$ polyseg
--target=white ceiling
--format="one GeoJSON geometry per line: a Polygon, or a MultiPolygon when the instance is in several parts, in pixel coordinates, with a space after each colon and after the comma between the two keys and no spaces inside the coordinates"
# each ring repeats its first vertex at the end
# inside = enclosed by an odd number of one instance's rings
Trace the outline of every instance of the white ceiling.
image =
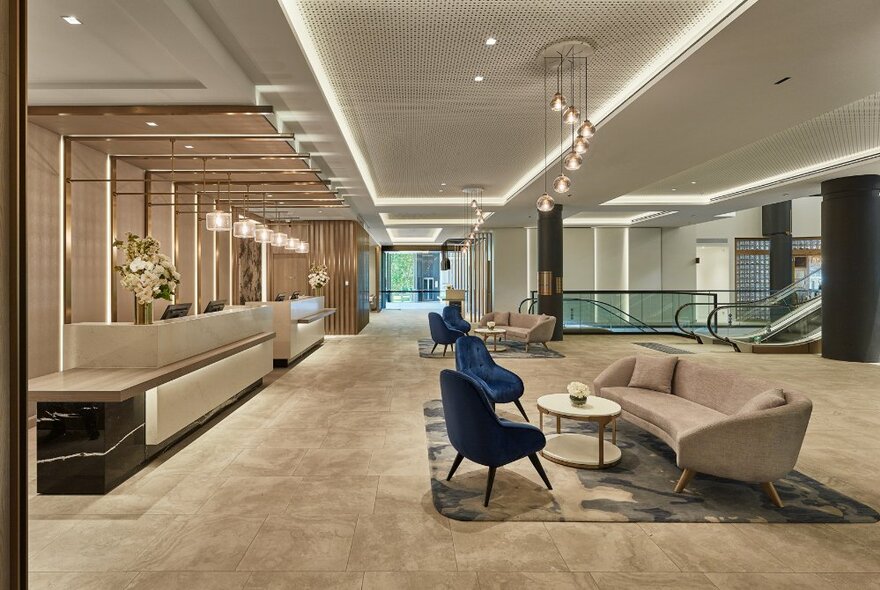
{"type": "Polygon", "coordinates": [[[276,107],[278,129],[297,133],[297,149],[313,153],[312,166],[324,169],[378,242],[421,240],[437,232],[437,241],[461,233],[461,186],[483,184],[488,200],[498,199],[486,227],[534,225],[534,200],[544,189],[539,173],[543,144],[543,73],[537,56],[542,47],[566,37],[585,37],[597,47],[590,74],[591,117],[603,120],[584,167],[573,176],[571,195],[557,195],[572,223],[635,218],[649,212],[676,211],[641,225],[680,225],[712,219],[716,214],[815,193],[821,178],[880,168],[866,163],[707,205],[704,196],[773,178],[832,157],[845,160],[862,151],[880,148],[880,67],[880,4],[875,0],[763,0],[747,3],[720,25],[719,18],[739,3],[723,0],[618,1],[576,0],[563,4],[546,1],[459,0],[427,3],[401,0],[155,0],[42,0],[30,2],[30,100],[34,104],[266,103],[276,107]],[[603,117],[646,71],[663,72],[622,107],[603,117]],[[696,36],[702,40],[668,67],[657,56],[678,52],[696,36]],[[85,24],[70,27],[59,17],[75,13],[85,24]],[[397,231],[414,223],[422,232],[418,237],[397,231]],[[602,205],[619,197],[642,199],[623,205],[602,205]],[[494,48],[482,45],[489,34],[500,40],[494,48]],[[487,77],[483,83],[472,82],[475,73],[487,77]]]}

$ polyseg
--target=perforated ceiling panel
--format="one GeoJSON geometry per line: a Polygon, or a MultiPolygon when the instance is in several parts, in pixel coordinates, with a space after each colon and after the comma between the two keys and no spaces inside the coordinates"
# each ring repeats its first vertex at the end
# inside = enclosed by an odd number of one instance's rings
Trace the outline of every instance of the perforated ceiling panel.
{"type": "Polygon", "coordinates": [[[467,184],[483,184],[487,197],[503,196],[527,170],[543,159],[543,112],[549,97],[544,95],[542,67],[538,58],[542,48],[562,39],[585,38],[597,48],[590,62],[590,113],[610,101],[659,56],[677,46],[711,16],[733,4],[730,0],[574,0],[567,2],[536,0],[297,0],[298,12],[307,29],[354,138],[371,171],[379,197],[443,197],[441,183],[448,183],[449,189],[467,184]],[[488,47],[483,43],[489,35],[498,39],[497,46],[488,47]],[[474,82],[476,74],[486,77],[483,82],[474,82]]]}
{"type": "Polygon", "coordinates": [[[631,194],[626,197],[665,195],[679,197],[699,196],[709,197],[730,192],[751,184],[833,162],[849,160],[872,151],[880,151],[880,92],[844,106],[670,177],[631,194]]]}

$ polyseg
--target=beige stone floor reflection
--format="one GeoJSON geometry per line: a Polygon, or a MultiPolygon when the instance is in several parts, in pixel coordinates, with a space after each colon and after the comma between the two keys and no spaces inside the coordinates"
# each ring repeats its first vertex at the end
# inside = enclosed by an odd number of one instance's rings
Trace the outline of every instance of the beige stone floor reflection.
{"type": "MultiPolygon", "coordinates": [[[[454,359],[420,359],[416,339],[428,335],[424,313],[387,311],[371,316],[371,325],[358,337],[328,338],[324,346],[295,367],[274,372],[267,387],[212,428],[105,496],[35,496],[30,499],[30,546],[31,588],[138,589],[342,588],[346,589],[501,588],[721,588],[880,588],[880,525],[771,525],[588,523],[463,523],[439,517],[432,505],[422,409],[424,401],[439,398],[438,372],[454,366],[454,359]]],[[[577,336],[552,345],[567,357],[559,360],[514,359],[502,363],[522,376],[527,390],[524,405],[532,416],[538,395],[563,390],[570,380],[590,381],[615,358],[646,351],[632,342],[657,341],[701,351],[696,360],[774,379],[808,394],[816,404],[798,469],[868,504],[880,508],[880,366],[832,362],[813,356],[738,355],[671,337],[577,336]]],[[[575,481],[572,470],[544,462],[557,489],[575,481]]],[[[530,464],[511,466],[507,477],[534,477],[530,464]]],[[[459,474],[481,479],[479,468],[464,462],[459,474]]],[[[506,481],[502,469],[497,494],[506,481]]]]}

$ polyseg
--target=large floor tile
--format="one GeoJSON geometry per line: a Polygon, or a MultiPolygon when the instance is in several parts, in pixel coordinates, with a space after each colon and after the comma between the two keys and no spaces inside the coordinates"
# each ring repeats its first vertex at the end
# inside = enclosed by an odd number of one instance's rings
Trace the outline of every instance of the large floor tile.
{"type": "Polygon", "coordinates": [[[233,571],[257,533],[266,517],[237,516],[222,514],[205,514],[207,515],[183,516],[177,517],[175,521],[161,537],[150,544],[138,560],[137,569],[145,571],[233,571]]]}
{"type": "Polygon", "coordinates": [[[418,572],[365,572],[362,590],[478,590],[479,586],[476,573],[472,572],[443,572],[422,571],[418,572]]]}
{"type": "Polygon", "coordinates": [[[240,590],[247,581],[249,574],[233,572],[141,572],[125,590],[240,590]]]}
{"type": "Polygon", "coordinates": [[[294,472],[297,476],[340,476],[367,475],[370,459],[373,451],[360,449],[309,449],[294,472]]]}
{"type": "Polygon", "coordinates": [[[407,476],[384,475],[379,477],[379,481],[374,510],[375,513],[390,512],[418,512],[433,511],[433,499],[431,495],[431,485],[430,478],[425,475],[407,476]]]}
{"type": "Polygon", "coordinates": [[[481,590],[530,590],[534,588],[552,588],[556,590],[597,590],[597,586],[590,574],[581,572],[572,573],[556,572],[484,572],[479,572],[479,584],[481,590]]]}
{"type": "Polygon", "coordinates": [[[224,468],[220,475],[227,477],[287,476],[293,473],[307,451],[299,448],[271,447],[262,446],[257,448],[251,448],[242,450],[229,465],[224,468]]]}
{"type": "Polygon", "coordinates": [[[601,523],[546,523],[547,529],[569,568],[573,571],[603,571],[618,572],[622,571],[671,572],[679,572],[678,568],[637,524],[601,523]]]}
{"type": "Polygon", "coordinates": [[[299,477],[297,483],[292,486],[290,500],[286,512],[291,515],[347,515],[370,514],[374,509],[379,478],[374,476],[352,476],[330,477],[319,476],[315,477],[299,477]]]}
{"type": "Polygon", "coordinates": [[[456,559],[460,570],[493,571],[568,571],[567,566],[542,522],[493,522],[489,523],[477,522],[464,522],[451,520],[450,524],[455,545],[456,559]]]}
{"type": "Polygon", "coordinates": [[[348,571],[456,571],[456,563],[451,532],[445,519],[439,516],[416,513],[388,513],[362,516],[358,519],[357,528],[348,564],[348,571]]]}
{"type": "Polygon", "coordinates": [[[28,590],[119,590],[125,588],[130,581],[135,577],[136,572],[93,572],[79,573],[71,572],[57,573],[31,572],[28,577],[28,590]]]}
{"type": "Polygon", "coordinates": [[[639,572],[626,573],[604,572],[594,572],[592,576],[599,590],[640,590],[649,588],[653,590],[715,590],[715,585],[705,575],[697,573],[665,573],[657,572],[653,573],[639,572]]]}
{"type": "Polygon", "coordinates": [[[715,585],[720,590],[753,590],[765,588],[772,588],[776,590],[828,590],[829,584],[816,574],[798,573],[707,573],[706,575],[715,585]]]}
{"type": "Polygon", "coordinates": [[[292,497],[299,478],[293,477],[230,477],[225,480],[216,491],[199,509],[199,514],[232,514],[262,516],[284,513],[292,497]]]}
{"type": "Polygon", "coordinates": [[[763,548],[756,545],[737,528],[728,524],[701,524],[658,523],[640,525],[650,537],[682,571],[701,572],[782,572],[791,570],[763,548]]]}
{"type": "Polygon", "coordinates": [[[363,579],[363,574],[358,572],[327,573],[321,572],[253,572],[244,588],[250,590],[361,590],[363,579]]]}
{"type": "Polygon", "coordinates": [[[240,571],[345,571],[355,529],[356,517],[327,515],[318,517],[296,516],[268,517],[238,566],[240,571]]]}
{"type": "Polygon", "coordinates": [[[159,537],[164,537],[174,517],[162,515],[142,515],[144,516],[92,519],[81,520],[58,535],[41,550],[32,556],[29,562],[30,569],[34,571],[68,571],[75,572],[126,571],[139,569],[134,567],[141,552],[159,537]]]}

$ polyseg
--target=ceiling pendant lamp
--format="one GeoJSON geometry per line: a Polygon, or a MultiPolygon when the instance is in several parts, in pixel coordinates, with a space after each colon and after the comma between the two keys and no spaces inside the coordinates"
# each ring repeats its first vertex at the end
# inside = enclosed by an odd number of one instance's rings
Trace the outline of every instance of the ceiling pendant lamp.
{"type": "Polygon", "coordinates": [[[560,193],[564,193],[568,191],[571,186],[571,182],[569,177],[564,174],[560,174],[554,181],[553,186],[555,192],[560,193]]]}
{"type": "Polygon", "coordinates": [[[537,199],[536,206],[538,210],[544,212],[548,212],[552,210],[555,206],[555,202],[552,196],[545,192],[537,199]]]}
{"type": "Polygon", "coordinates": [[[285,246],[284,245],[285,250],[290,250],[288,251],[296,250],[301,242],[300,239],[293,237],[288,237],[285,246]]]}
{"type": "Polygon", "coordinates": [[[590,144],[588,140],[581,136],[577,136],[572,145],[572,150],[577,153],[582,155],[586,153],[589,149],[590,144]]]}
{"type": "Polygon", "coordinates": [[[564,122],[568,124],[573,125],[577,124],[580,119],[580,112],[575,106],[571,105],[571,106],[566,107],[562,114],[562,118],[564,122]]]}
{"type": "Polygon", "coordinates": [[[206,229],[209,231],[230,231],[232,228],[232,214],[229,212],[216,209],[206,214],[206,229]]]}
{"type": "Polygon", "coordinates": [[[566,105],[566,99],[564,95],[557,91],[553,96],[551,100],[550,105],[551,110],[558,112],[562,110],[566,105]]]}
{"type": "Polygon", "coordinates": [[[594,136],[596,131],[595,126],[586,118],[581,124],[577,130],[578,136],[586,140],[588,140],[594,136]]]}
{"type": "Polygon", "coordinates": [[[583,162],[583,158],[580,154],[574,151],[568,153],[565,157],[563,161],[563,165],[565,169],[570,171],[577,170],[580,168],[583,162]]]}
{"type": "Polygon", "coordinates": [[[285,247],[287,243],[287,234],[283,232],[277,232],[277,231],[273,234],[272,243],[273,247],[281,248],[285,247]]]}
{"type": "Polygon", "coordinates": [[[273,241],[274,232],[266,226],[262,225],[258,226],[254,233],[254,238],[257,243],[263,244],[267,244],[273,241]]]}
{"type": "Polygon", "coordinates": [[[233,237],[244,239],[249,239],[254,237],[256,225],[254,221],[246,218],[235,222],[233,225],[233,237]]]}
{"type": "Polygon", "coordinates": [[[296,252],[300,254],[304,254],[309,253],[310,249],[310,244],[307,242],[302,242],[302,240],[298,246],[297,245],[296,252]]]}

